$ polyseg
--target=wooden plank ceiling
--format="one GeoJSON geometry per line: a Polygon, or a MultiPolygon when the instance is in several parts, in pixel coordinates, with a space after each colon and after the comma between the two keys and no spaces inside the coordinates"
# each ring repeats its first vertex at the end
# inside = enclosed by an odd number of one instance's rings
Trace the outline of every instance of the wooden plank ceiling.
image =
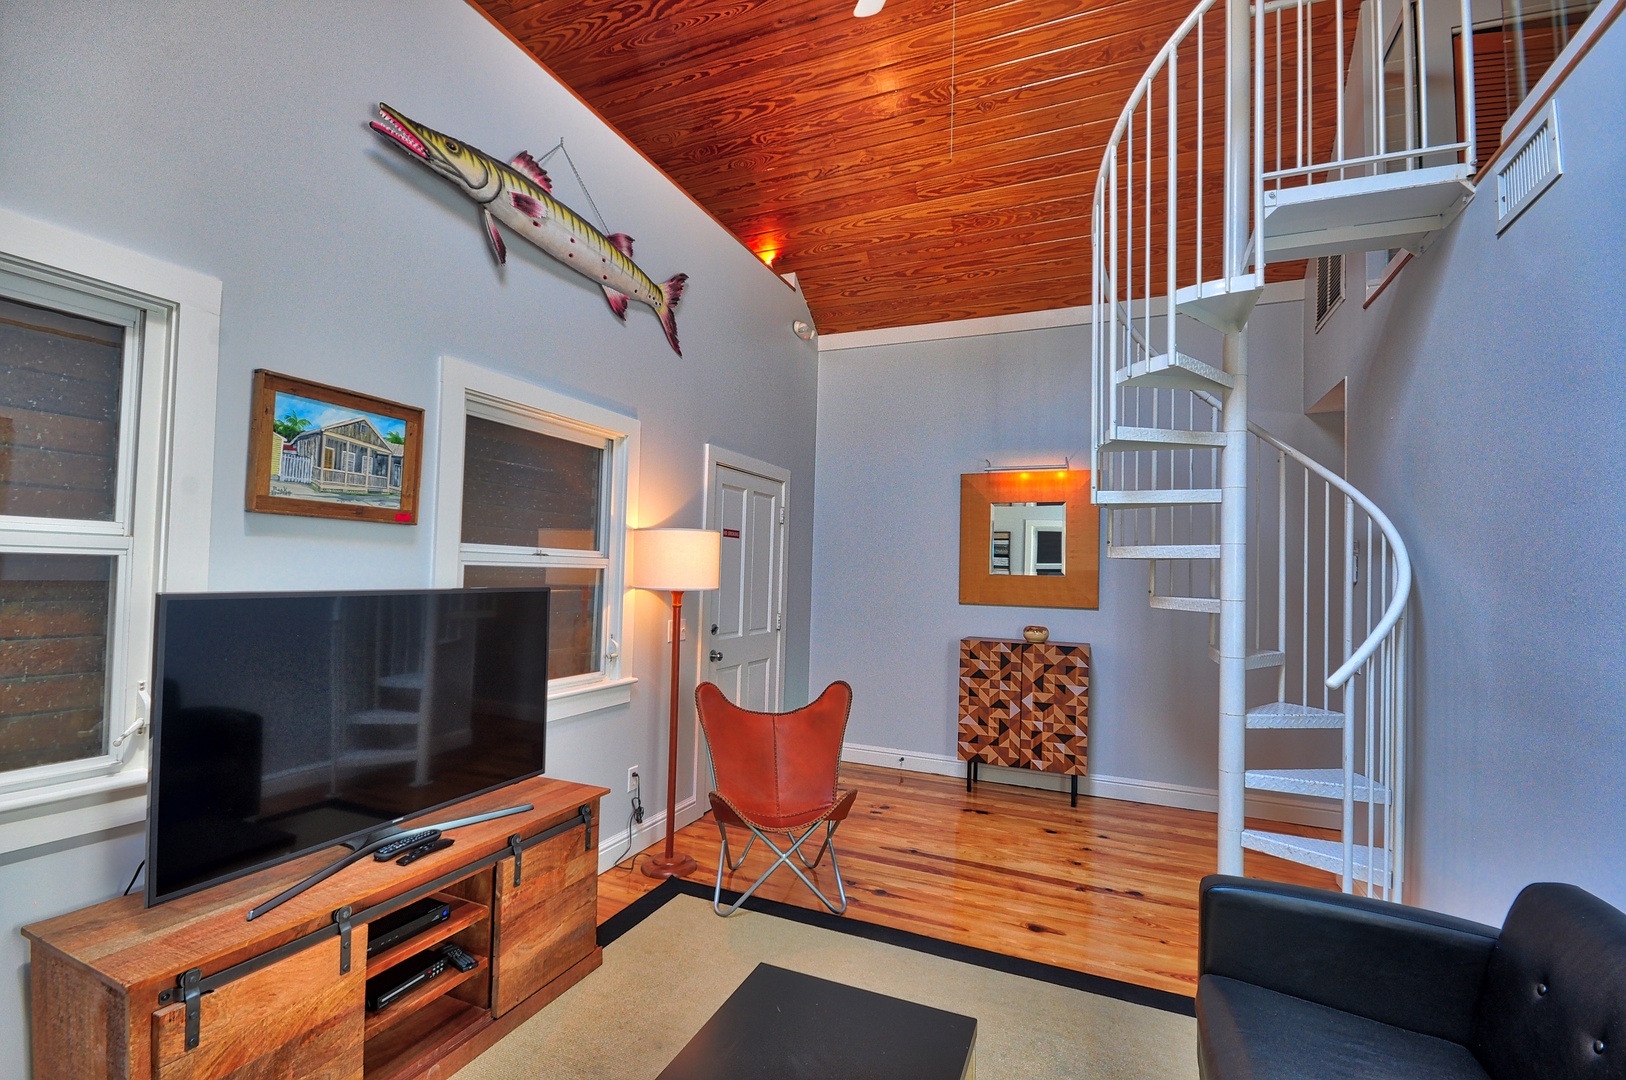
{"type": "Polygon", "coordinates": [[[1195,0],[890,0],[877,17],[854,18],[851,0],[471,0],[597,110],[778,272],[796,272],[821,333],[855,331],[1074,306],[1088,303],[1089,211],[1102,148],[1133,86],[1195,0]]]}

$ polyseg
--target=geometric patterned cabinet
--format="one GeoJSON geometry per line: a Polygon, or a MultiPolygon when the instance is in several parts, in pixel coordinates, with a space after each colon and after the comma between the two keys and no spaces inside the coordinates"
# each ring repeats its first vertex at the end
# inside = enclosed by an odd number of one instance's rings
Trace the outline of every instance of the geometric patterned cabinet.
{"type": "Polygon", "coordinates": [[[979,763],[1025,768],[1072,776],[1073,801],[1076,806],[1077,777],[1087,771],[1090,645],[1050,641],[1035,644],[1024,640],[967,638],[961,640],[960,659],[958,757],[968,762],[968,790],[979,763]]]}

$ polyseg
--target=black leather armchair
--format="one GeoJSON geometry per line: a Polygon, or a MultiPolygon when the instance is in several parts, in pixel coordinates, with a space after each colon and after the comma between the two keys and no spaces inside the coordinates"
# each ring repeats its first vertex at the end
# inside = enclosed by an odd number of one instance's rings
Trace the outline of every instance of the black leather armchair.
{"type": "Polygon", "coordinates": [[[1211,1080],[1626,1080],[1626,915],[1576,886],[1546,883],[1527,886],[1512,905],[1503,930],[1437,913],[1322,890],[1213,875],[1201,884],[1201,931],[1197,1003],[1200,1075],[1211,1080]]]}

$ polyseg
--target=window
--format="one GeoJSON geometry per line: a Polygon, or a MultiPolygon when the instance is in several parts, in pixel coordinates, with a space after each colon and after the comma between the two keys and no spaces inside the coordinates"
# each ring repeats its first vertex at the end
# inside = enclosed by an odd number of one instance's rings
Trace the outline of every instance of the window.
{"type": "Polygon", "coordinates": [[[635,419],[449,358],[443,361],[440,487],[437,514],[437,581],[468,587],[548,586],[553,590],[550,629],[550,718],[565,717],[630,700],[630,679],[622,676],[627,601],[623,568],[630,492],[635,491],[638,424],[635,419]]]}
{"type": "Polygon", "coordinates": [[[141,384],[143,312],[137,308],[16,273],[0,273],[0,792],[112,769],[129,738],[124,723],[127,688],[138,681],[150,658],[151,537],[139,535],[132,516],[141,384]]]}
{"type": "Polygon", "coordinates": [[[0,852],[139,821],[144,813],[146,680],[150,677],[153,599],[159,589],[200,590],[207,586],[220,282],[0,209],[0,812],[0,852]],[[188,422],[177,430],[181,405],[188,422]]]}
{"type": "MultiPolygon", "coordinates": [[[[1476,147],[1478,164],[1487,165],[1501,144],[1503,127],[1597,7],[1597,0],[1562,0],[1519,3],[1503,0],[1500,17],[1475,23],[1472,41],[1476,147]]],[[[1461,84],[1462,46],[1460,28],[1453,31],[1454,78],[1461,84]]],[[[1465,131],[1466,125],[1459,106],[1458,126],[1465,131]]]]}

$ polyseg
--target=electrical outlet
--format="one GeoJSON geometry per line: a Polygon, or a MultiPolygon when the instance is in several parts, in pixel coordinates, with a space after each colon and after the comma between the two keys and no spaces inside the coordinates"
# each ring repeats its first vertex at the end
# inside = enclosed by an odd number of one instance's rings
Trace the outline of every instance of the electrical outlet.
{"type": "MultiPolygon", "coordinates": [[[[687,619],[685,618],[680,621],[680,640],[687,641],[687,619]]],[[[666,620],[666,644],[672,643],[672,619],[666,620]]]]}
{"type": "Polygon", "coordinates": [[[627,776],[627,785],[626,790],[630,793],[638,790],[640,785],[641,777],[640,773],[641,766],[633,766],[628,769],[627,776]]]}

